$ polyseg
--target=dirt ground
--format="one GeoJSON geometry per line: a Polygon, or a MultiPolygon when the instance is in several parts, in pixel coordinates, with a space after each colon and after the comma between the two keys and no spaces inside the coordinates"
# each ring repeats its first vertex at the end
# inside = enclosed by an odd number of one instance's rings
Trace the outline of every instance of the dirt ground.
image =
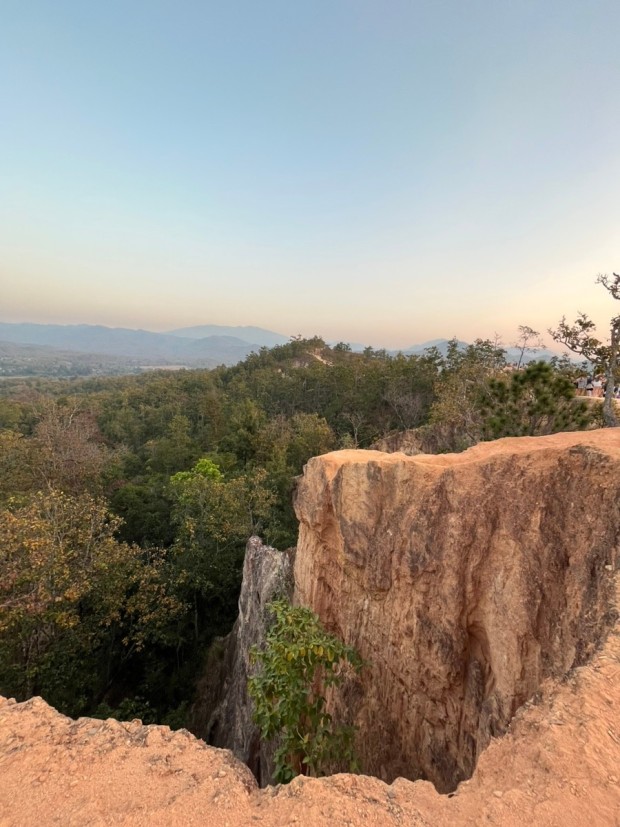
{"type": "Polygon", "coordinates": [[[205,825],[239,827],[248,825],[318,827],[333,825],[456,827],[463,825],[515,825],[569,827],[620,825],[620,628],[618,624],[591,663],[573,672],[561,683],[548,683],[537,698],[519,711],[507,735],[492,742],[479,761],[473,777],[450,796],[439,796],[430,783],[396,780],[391,786],[370,777],[343,775],[322,779],[298,778],[288,786],[259,790],[250,772],[227,751],[213,749],[184,731],[173,733],[164,727],[88,719],[72,720],[58,714],[38,698],[22,704],[0,699],[0,827],[63,825],[142,825],[146,826],[205,825]]]}

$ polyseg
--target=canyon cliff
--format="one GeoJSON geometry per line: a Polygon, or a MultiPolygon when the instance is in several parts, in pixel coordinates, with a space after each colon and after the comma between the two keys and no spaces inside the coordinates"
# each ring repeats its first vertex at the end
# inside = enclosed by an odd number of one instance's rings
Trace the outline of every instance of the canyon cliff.
{"type": "Polygon", "coordinates": [[[309,460],[298,486],[295,505],[300,527],[295,569],[295,601],[313,608],[328,629],[356,648],[368,664],[361,676],[330,698],[332,711],[356,726],[363,771],[389,781],[399,777],[428,779],[445,793],[472,774],[479,756],[493,737],[504,733],[518,708],[534,696],[546,678],[560,678],[587,661],[600,644],[613,621],[612,594],[620,534],[620,430],[612,429],[535,438],[511,438],[483,444],[457,455],[413,456],[365,451],[339,451],[309,460]]]}
{"type": "Polygon", "coordinates": [[[234,755],[250,768],[259,782],[269,783],[273,772],[273,745],[260,741],[258,728],[252,720],[253,707],[247,692],[247,680],[254,669],[250,661],[251,648],[263,642],[268,621],[267,604],[278,597],[292,597],[294,549],[282,552],[263,544],[257,536],[248,540],[244,561],[242,586],[239,601],[239,615],[230,634],[216,641],[210,649],[204,671],[204,676],[197,689],[197,699],[191,710],[189,726],[192,732],[214,746],[230,749],[234,755]]]}
{"type": "MultiPolygon", "coordinates": [[[[296,505],[301,530],[294,565],[294,601],[312,607],[329,629],[358,650],[369,665],[328,700],[333,712],[358,727],[357,745],[364,771],[379,777],[339,775],[321,779],[299,777],[287,786],[260,790],[251,772],[227,750],[211,748],[184,731],[173,733],[166,727],[63,717],[37,698],[20,705],[0,698],[0,825],[78,824],[171,825],[329,825],[472,825],[617,826],[620,809],[620,627],[619,618],[620,429],[488,442],[458,455],[410,455],[346,450],[311,459],[297,485],[296,505]]],[[[269,757],[257,738],[245,692],[249,648],[264,636],[266,602],[289,587],[292,558],[253,540],[248,544],[239,622],[213,654],[212,683],[204,686],[205,700],[194,707],[194,726],[212,739],[230,744],[264,781],[269,757]]]]}

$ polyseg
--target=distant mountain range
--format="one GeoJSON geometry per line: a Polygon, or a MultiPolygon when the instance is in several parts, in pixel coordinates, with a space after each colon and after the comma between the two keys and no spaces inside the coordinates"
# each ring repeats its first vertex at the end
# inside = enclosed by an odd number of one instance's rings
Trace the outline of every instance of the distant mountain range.
{"type": "MultiPolygon", "coordinates": [[[[412,355],[421,354],[427,349],[434,347],[444,356],[447,354],[449,340],[443,339],[430,340],[418,345],[413,345],[401,352],[407,355],[412,355]]],[[[533,352],[527,352],[523,355],[522,362],[524,364],[533,361],[548,361],[558,354],[546,348],[541,348],[533,352]]],[[[520,357],[521,351],[517,348],[500,346],[504,352],[506,360],[509,364],[518,362],[520,357]]],[[[462,350],[468,347],[469,343],[457,339],[458,348],[462,350]]]]}
{"type": "MultiPolygon", "coordinates": [[[[27,374],[37,373],[36,365],[40,363],[40,375],[58,375],[49,371],[53,362],[62,363],[62,375],[136,371],[142,368],[164,367],[211,368],[222,364],[231,365],[243,360],[252,352],[289,342],[288,336],[258,327],[206,325],[177,329],[164,333],[124,328],[113,328],[96,325],[54,325],[23,323],[0,323],[0,375],[18,375],[22,364],[27,374]],[[80,359],[70,354],[82,354],[80,359]],[[20,352],[18,347],[26,348],[20,352]]],[[[435,347],[445,356],[448,346],[448,339],[435,339],[405,348],[401,352],[407,355],[419,354],[428,348],[435,347]]],[[[525,361],[551,358],[554,354],[546,349],[526,356],[525,361]]],[[[513,348],[506,348],[508,362],[518,360],[519,351],[513,348]]],[[[351,346],[354,351],[363,351],[364,345],[354,342],[351,346]]],[[[467,343],[458,341],[459,348],[467,348],[467,343]]]]}
{"type": "Polygon", "coordinates": [[[289,337],[256,327],[228,327],[212,325],[182,329],[168,333],[158,333],[149,331],[91,325],[51,325],[22,323],[18,324],[0,323],[0,342],[45,347],[120,358],[134,366],[181,365],[192,367],[214,367],[221,364],[235,364],[263,346],[271,347],[288,341],[289,337]]]}
{"type": "Polygon", "coordinates": [[[235,326],[203,325],[172,330],[168,332],[169,335],[186,338],[197,339],[203,339],[209,337],[231,337],[253,345],[271,347],[289,342],[291,337],[253,326],[235,326]]]}
{"type": "MultiPolygon", "coordinates": [[[[412,355],[421,354],[426,350],[432,348],[436,348],[444,357],[447,353],[449,342],[451,340],[443,339],[432,339],[419,344],[415,344],[401,351],[404,355],[412,355]]],[[[468,347],[468,343],[457,339],[457,342],[459,349],[464,349],[468,347]]]]}

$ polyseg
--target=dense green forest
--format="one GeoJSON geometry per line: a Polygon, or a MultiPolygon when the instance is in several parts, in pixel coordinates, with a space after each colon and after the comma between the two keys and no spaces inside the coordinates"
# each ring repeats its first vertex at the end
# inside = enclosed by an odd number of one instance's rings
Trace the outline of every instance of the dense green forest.
{"type": "Polygon", "coordinates": [[[330,348],[317,337],[259,351],[234,367],[90,379],[19,379],[2,381],[0,394],[0,693],[22,699],[38,693],[66,714],[132,717],[182,726],[209,645],[215,636],[228,632],[235,618],[245,542],[254,532],[281,550],[296,543],[296,523],[291,501],[295,480],[310,457],[337,448],[364,448],[394,431],[417,429],[421,443],[436,452],[461,450],[479,441],[509,434],[535,434],[597,426],[597,410],[573,398],[574,367],[567,359],[507,373],[503,351],[487,340],[461,350],[452,342],[445,357],[432,348],[420,356],[394,356],[369,348],[360,355],[343,344],[330,348]]]}

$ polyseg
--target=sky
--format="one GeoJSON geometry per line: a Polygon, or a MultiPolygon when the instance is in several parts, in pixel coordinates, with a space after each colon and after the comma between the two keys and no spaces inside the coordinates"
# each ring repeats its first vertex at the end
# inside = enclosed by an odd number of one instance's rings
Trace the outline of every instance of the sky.
{"type": "Polygon", "coordinates": [[[199,0],[108,0],[104,3],[64,0],[0,0],[0,321],[103,324],[163,331],[196,324],[256,325],[287,334],[317,335],[394,348],[441,337],[514,339],[520,323],[542,331],[585,310],[601,325],[619,310],[594,277],[620,269],[620,4],[617,0],[331,0],[199,0]]]}

